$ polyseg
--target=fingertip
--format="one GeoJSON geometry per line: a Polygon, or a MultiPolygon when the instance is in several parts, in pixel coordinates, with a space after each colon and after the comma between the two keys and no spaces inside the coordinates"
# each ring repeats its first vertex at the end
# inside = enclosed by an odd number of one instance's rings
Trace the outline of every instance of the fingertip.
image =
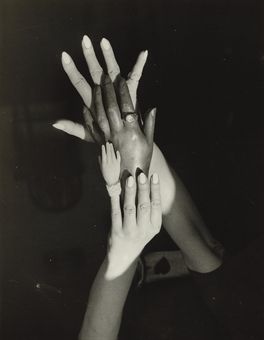
{"type": "Polygon", "coordinates": [[[70,56],[67,52],[63,51],[61,56],[62,62],[64,65],[68,65],[70,64],[72,60],[70,56]]]}
{"type": "Polygon", "coordinates": [[[108,39],[104,38],[103,37],[100,43],[100,45],[102,49],[107,51],[108,50],[111,48],[111,45],[108,39]]]}
{"type": "Polygon", "coordinates": [[[86,35],[84,35],[82,40],[83,46],[87,49],[91,48],[92,44],[90,38],[86,35]]]}
{"type": "Polygon", "coordinates": [[[147,177],[146,176],[142,171],[138,177],[138,180],[139,184],[146,184],[147,180],[147,177]]]}
{"type": "Polygon", "coordinates": [[[158,108],[153,108],[151,111],[151,115],[154,119],[156,117],[157,109],[158,108]]]}
{"type": "Polygon", "coordinates": [[[132,188],[134,184],[134,180],[133,176],[129,176],[126,182],[127,186],[127,187],[132,188]]]}

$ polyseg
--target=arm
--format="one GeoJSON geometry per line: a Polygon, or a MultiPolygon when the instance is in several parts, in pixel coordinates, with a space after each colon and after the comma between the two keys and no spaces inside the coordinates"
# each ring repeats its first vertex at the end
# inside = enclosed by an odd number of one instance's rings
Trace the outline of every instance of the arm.
{"type": "Polygon", "coordinates": [[[127,179],[125,189],[123,215],[121,214],[119,191],[115,190],[115,187],[118,183],[120,172],[120,159],[119,152],[115,153],[113,146],[107,143],[106,147],[102,146],[102,152],[100,160],[100,167],[107,186],[111,201],[111,211],[112,225],[109,240],[109,245],[106,257],[97,274],[91,289],[87,307],[81,331],[80,330],[79,340],[113,340],[117,339],[122,316],[123,307],[135,272],[138,257],[146,244],[159,232],[161,225],[161,211],[159,181],[157,174],[152,175],[150,186],[148,179],[143,173],[139,176],[137,186],[133,177],[131,176],[127,179]],[[138,203],[136,207],[136,199],[138,203]]]}
{"type": "Polygon", "coordinates": [[[216,244],[216,242],[206,227],[188,192],[178,176],[169,166],[159,148],[154,144],[153,154],[150,166],[150,174],[157,171],[160,175],[161,181],[161,196],[163,219],[163,224],[169,234],[182,251],[186,263],[189,268],[198,272],[209,272],[219,267],[222,261],[220,256],[216,255],[212,250],[216,244]]]}
{"type": "MultiPolygon", "coordinates": [[[[137,121],[127,122],[120,114],[125,111],[133,111],[133,105],[136,106],[136,90],[146,59],[146,53],[142,52],[127,82],[128,88],[132,96],[130,101],[124,82],[120,82],[119,92],[125,100],[121,101],[121,111],[116,104],[113,111],[104,114],[100,90],[97,86],[95,93],[99,103],[93,116],[106,138],[110,138],[120,152],[123,159],[123,170],[127,169],[133,174],[136,168],[140,167],[147,172],[150,162],[150,173],[159,172],[161,180],[161,195],[163,204],[164,226],[183,252],[190,268],[198,271],[205,272],[210,270],[219,264],[218,257],[210,250],[214,248],[216,242],[206,227],[188,193],[178,177],[169,167],[163,155],[156,145],[154,147],[153,154],[151,159],[153,133],[155,118],[155,114],[149,114],[146,121],[144,134],[140,131],[137,121]],[[202,260],[198,262],[190,259],[200,259],[199,253],[202,260]],[[110,130],[115,132],[112,136],[108,135],[110,130]],[[211,258],[210,263],[205,260],[211,258]],[[123,124],[122,129],[118,128],[123,124]]],[[[62,58],[64,68],[70,79],[82,98],[87,107],[91,106],[91,88],[77,70],[70,56],[68,61],[62,58]]],[[[67,121],[59,121],[57,127],[68,133],[84,139],[98,141],[98,134],[93,126],[91,115],[86,111],[85,117],[86,127],[67,121]]],[[[91,42],[87,45],[83,39],[83,49],[91,75],[97,85],[104,74],[95,56],[91,42]]],[[[102,39],[101,45],[108,71],[112,81],[116,81],[120,71],[109,42],[106,50],[102,39]]],[[[113,92],[112,84],[108,81],[101,87],[106,92],[113,92]]],[[[106,104],[115,102],[114,95],[109,99],[106,95],[106,104]]]]}
{"type": "Polygon", "coordinates": [[[102,264],[97,274],[91,289],[86,311],[79,336],[79,340],[116,340],[117,338],[121,321],[123,309],[126,299],[136,268],[136,261],[120,276],[112,280],[106,280],[106,272],[109,264],[107,257],[102,264]]]}

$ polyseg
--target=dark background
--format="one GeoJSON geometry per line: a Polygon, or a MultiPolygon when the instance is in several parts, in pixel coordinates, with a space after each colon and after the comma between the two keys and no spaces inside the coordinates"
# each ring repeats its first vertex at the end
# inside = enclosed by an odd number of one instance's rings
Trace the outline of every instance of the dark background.
{"type": "MultiPolygon", "coordinates": [[[[260,233],[262,222],[262,153],[261,71],[264,61],[262,34],[260,24],[262,9],[258,2],[250,0],[237,1],[165,0],[161,1],[119,0],[67,1],[51,0],[39,1],[0,0],[0,144],[1,160],[0,173],[1,195],[2,333],[3,340],[76,339],[84,312],[90,285],[104,256],[109,219],[109,205],[97,163],[97,148],[53,129],[50,124],[62,117],[81,122],[81,101],[62,70],[60,60],[61,52],[65,49],[73,57],[81,72],[89,78],[81,48],[81,36],[88,33],[102,62],[98,44],[103,36],[111,41],[124,76],[129,72],[140,50],[149,49],[149,57],[140,86],[139,97],[142,109],[157,106],[158,110],[155,140],[187,186],[212,232],[226,247],[230,254],[236,254],[260,233]]],[[[167,282],[149,284],[140,290],[132,291],[128,302],[122,331],[124,339],[220,339],[221,333],[218,326],[201,301],[191,279],[180,279],[167,282]]],[[[177,248],[163,231],[146,250],[151,251],[177,248]]]]}

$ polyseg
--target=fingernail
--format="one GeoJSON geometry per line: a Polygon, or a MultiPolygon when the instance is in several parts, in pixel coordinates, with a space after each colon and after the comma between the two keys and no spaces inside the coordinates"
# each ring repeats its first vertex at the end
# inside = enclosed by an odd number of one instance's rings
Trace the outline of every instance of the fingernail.
{"type": "Polygon", "coordinates": [[[58,123],[54,123],[52,126],[57,129],[64,131],[65,129],[65,128],[64,124],[60,123],[59,121],[58,123]]]}
{"type": "Polygon", "coordinates": [[[87,49],[91,47],[92,43],[91,45],[91,41],[87,35],[84,35],[83,38],[83,43],[85,47],[86,49],[87,47],[87,49]]]}
{"type": "Polygon", "coordinates": [[[101,40],[102,47],[106,50],[109,50],[110,48],[110,44],[108,40],[104,38],[101,40]]]}
{"type": "Polygon", "coordinates": [[[62,55],[62,59],[65,64],[70,64],[71,62],[71,57],[65,52],[63,52],[62,55]]]}
{"type": "Polygon", "coordinates": [[[141,184],[145,184],[146,182],[146,177],[144,173],[142,172],[139,176],[139,183],[141,184]]]}
{"type": "Polygon", "coordinates": [[[148,50],[146,50],[145,49],[144,54],[145,60],[148,56],[148,50]]]}
{"type": "Polygon", "coordinates": [[[131,176],[130,176],[127,181],[127,186],[131,188],[133,186],[134,182],[134,178],[131,176]]]}
{"type": "Polygon", "coordinates": [[[155,117],[157,110],[155,107],[154,109],[152,109],[151,113],[152,117],[155,117]]]}
{"type": "Polygon", "coordinates": [[[159,180],[158,174],[156,173],[155,172],[152,176],[152,180],[153,184],[158,184],[159,180]]]}

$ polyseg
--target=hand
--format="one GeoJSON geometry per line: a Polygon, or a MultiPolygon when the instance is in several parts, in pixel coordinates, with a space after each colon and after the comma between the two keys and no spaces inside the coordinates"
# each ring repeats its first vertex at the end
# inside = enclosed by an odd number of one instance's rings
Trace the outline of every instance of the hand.
{"type": "Polygon", "coordinates": [[[118,149],[115,154],[115,151],[113,145],[107,142],[106,147],[102,145],[101,157],[99,159],[100,166],[103,177],[105,181],[108,186],[112,186],[119,182],[120,174],[120,164],[121,158],[118,149]]]}
{"type": "MultiPolygon", "coordinates": [[[[64,119],[57,121],[53,126],[69,134],[90,142],[97,142],[102,144],[103,141],[97,128],[90,110],[92,105],[92,92],[91,87],[76,67],[71,57],[66,52],[62,52],[62,65],[70,80],[80,95],[85,105],[84,110],[85,124],[83,125],[64,119]]],[[[103,74],[103,70],[97,59],[90,39],[86,36],[84,36],[82,42],[82,49],[87,62],[91,77],[94,83],[95,84],[100,85],[103,74]]],[[[129,90],[134,107],[137,107],[137,90],[138,86],[148,54],[147,50],[140,53],[134,66],[129,74],[126,82],[129,90]]],[[[103,38],[100,44],[107,68],[107,72],[114,83],[120,74],[120,69],[109,41],[107,39],[103,38]]]]}
{"type": "Polygon", "coordinates": [[[144,129],[144,131],[142,131],[138,121],[138,116],[134,109],[127,85],[124,79],[120,77],[116,84],[117,90],[116,92],[114,86],[109,76],[105,76],[101,86],[95,86],[93,99],[95,116],[97,117],[98,126],[103,133],[106,140],[110,140],[121,155],[121,177],[129,173],[136,177],[138,168],[148,174],[153,148],[153,140],[156,109],[152,110],[148,113],[144,129]]]}
{"type": "Polygon", "coordinates": [[[115,59],[112,49],[109,42],[103,39],[101,45],[109,73],[111,78],[104,76],[102,69],[97,60],[92,46],[90,40],[87,42],[88,37],[84,37],[83,42],[83,48],[90,72],[94,82],[102,84],[102,91],[100,87],[96,85],[93,96],[93,106],[90,86],[78,71],[69,55],[64,52],[62,56],[62,61],[64,69],[86,105],[84,112],[84,116],[86,125],[85,129],[79,125],[65,120],[59,121],[53,126],[88,141],[92,140],[102,144],[109,139],[120,152],[122,158],[121,169],[122,175],[125,170],[134,175],[138,167],[148,174],[153,146],[153,139],[155,120],[155,110],[148,112],[145,123],[144,132],[140,128],[134,107],[136,104],[136,90],[146,59],[147,55],[144,51],[140,54],[136,64],[127,82],[118,75],[120,71],[115,59]],[[117,103],[115,91],[112,81],[116,83],[117,91],[120,101],[120,109],[117,103]],[[106,41],[108,45],[108,49],[104,49],[106,41]],[[103,99],[101,91],[104,94],[103,99]]]}
{"type": "Polygon", "coordinates": [[[147,243],[160,231],[162,219],[160,196],[159,178],[157,174],[152,174],[150,186],[146,176],[142,172],[138,177],[138,184],[137,186],[134,179],[131,175],[127,180],[125,190],[125,194],[123,210],[123,218],[122,216],[119,197],[114,197],[111,199],[112,223],[111,233],[109,238],[108,257],[108,266],[105,277],[110,280],[122,275],[137,258],[147,243]],[[136,190],[137,192],[137,208],[136,205],[136,190]]]}

